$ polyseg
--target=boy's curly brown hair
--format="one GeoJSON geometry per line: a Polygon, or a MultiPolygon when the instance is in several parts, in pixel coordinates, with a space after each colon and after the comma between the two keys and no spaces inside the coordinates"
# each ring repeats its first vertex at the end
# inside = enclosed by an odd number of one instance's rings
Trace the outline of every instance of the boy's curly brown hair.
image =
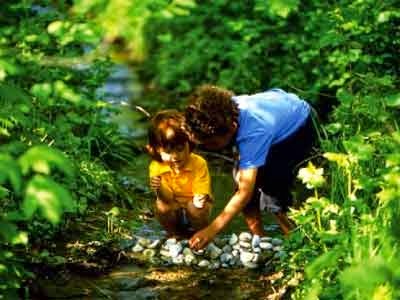
{"type": "Polygon", "coordinates": [[[154,159],[161,162],[162,161],[160,155],[157,150],[158,148],[162,148],[167,152],[179,149],[187,142],[191,152],[193,149],[193,144],[190,140],[186,129],[184,114],[174,109],[170,109],[157,112],[151,119],[148,131],[148,144],[146,147],[148,154],[154,159]]]}
{"type": "Polygon", "coordinates": [[[233,122],[237,122],[239,111],[236,103],[232,100],[233,92],[217,86],[207,84],[198,87],[189,97],[189,103],[185,110],[185,118],[188,129],[193,136],[200,141],[203,141],[214,136],[223,135],[229,131],[233,122]]]}

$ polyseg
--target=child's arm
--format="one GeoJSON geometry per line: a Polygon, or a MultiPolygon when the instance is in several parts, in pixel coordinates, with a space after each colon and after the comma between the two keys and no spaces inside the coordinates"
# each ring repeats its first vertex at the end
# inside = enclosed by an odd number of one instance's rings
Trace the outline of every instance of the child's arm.
{"type": "Polygon", "coordinates": [[[253,192],[256,181],[257,172],[257,168],[250,168],[252,169],[239,170],[239,180],[238,189],[228,202],[223,210],[214,220],[210,225],[203,229],[195,233],[189,241],[190,247],[196,249],[200,249],[206,246],[218,233],[224,229],[234,216],[241,212],[246,205],[250,200],[253,192]]]}
{"type": "Polygon", "coordinates": [[[150,178],[150,186],[151,188],[156,194],[159,199],[165,202],[171,202],[174,200],[174,196],[173,192],[167,185],[163,184],[162,185],[162,181],[161,176],[154,176],[150,178]]]}
{"type": "Polygon", "coordinates": [[[209,172],[206,160],[198,155],[196,165],[193,182],[193,193],[194,195],[192,200],[193,204],[196,208],[203,208],[205,203],[212,201],[211,192],[211,181],[209,172]]]}

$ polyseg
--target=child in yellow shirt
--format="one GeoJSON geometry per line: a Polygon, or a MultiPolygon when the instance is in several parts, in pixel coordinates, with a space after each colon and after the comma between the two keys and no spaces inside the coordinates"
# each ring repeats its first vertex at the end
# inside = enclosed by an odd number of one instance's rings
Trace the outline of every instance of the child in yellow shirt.
{"type": "Polygon", "coordinates": [[[148,142],[147,149],[152,159],[149,168],[150,186],[157,196],[155,206],[156,217],[167,232],[167,236],[187,237],[194,231],[200,230],[208,225],[212,204],[211,198],[210,177],[206,161],[199,155],[192,153],[192,145],[184,128],[184,115],[175,110],[165,110],[158,113],[152,118],[148,134],[148,142]]]}

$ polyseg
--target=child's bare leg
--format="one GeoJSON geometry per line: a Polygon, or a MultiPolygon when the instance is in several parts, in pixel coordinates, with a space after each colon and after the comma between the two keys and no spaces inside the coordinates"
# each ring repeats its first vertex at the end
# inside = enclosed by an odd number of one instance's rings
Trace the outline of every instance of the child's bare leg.
{"type": "Polygon", "coordinates": [[[155,205],[155,215],[157,219],[163,227],[167,232],[167,236],[179,236],[179,230],[178,226],[179,226],[180,211],[178,206],[170,203],[165,203],[167,202],[157,199],[155,205]]]}
{"type": "Polygon", "coordinates": [[[259,209],[258,205],[248,205],[248,206],[244,208],[243,212],[245,219],[247,225],[252,234],[256,234],[260,236],[264,236],[265,232],[263,228],[261,213],[260,209],[259,209]]]}
{"type": "Polygon", "coordinates": [[[288,235],[289,233],[294,227],[293,223],[288,219],[286,212],[276,212],[278,213],[274,213],[274,215],[280,227],[282,232],[284,235],[288,235]]]}
{"type": "Polygon", "coordinates": [[[194,206],[192,201],[190,201],[187,206],[186,209],[188,219],[194,230],[199,230],[205,228],[209,223],[209,219],[211,211],[212,204],[209,202],[205,202],[203,207],[202,208],[198,208],[194,206]]]}

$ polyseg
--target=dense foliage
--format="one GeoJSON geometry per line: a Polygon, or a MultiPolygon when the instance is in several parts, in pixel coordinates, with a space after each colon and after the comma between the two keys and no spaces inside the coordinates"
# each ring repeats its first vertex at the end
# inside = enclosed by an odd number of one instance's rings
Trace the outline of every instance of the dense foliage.
{"type": "MultiPolygon", "coordinates": [[[[132,201],[121,189],[113,168],[132,159],[132,151],[114,126],[101,117],[110,106],[96,98],[96,90],[107,77],[110,63],[105,57],[110,49],[130,60],[138,70],[142,80],[165,96],[184,98],[196,85],[207,82],[222,85],[239,93],[251,93],[275,86],[294,92],[311,102],[323,116],[319,138],[321,151],[298,175],[312,194],[302,206],[291,213],[299,228],[286,241],[291,250],[279,266],[286,274],[281,283],[292,287],[292,299],[399,299],[400,287],[399,230],[397,224],[400,211],[400,133],[398,123],[400,112],[399,69],[400,17],[398,1],[348,0],[332,1],[300,0],[242,1],[147,0],[135,1],[114,0],[74,1],[3,1],[0,16],[0,187],[1,202],[0,207],[0,294],[13,295],[21,287],[21,280],[32,275],[22,269],[34,238],[54,235],[63,225],[63,213],[72,216],[83,213],[88,205],[107,198],[132,201]]],[[[184,101],[178,101],[173,105],[180,106],[184,101]]]]}
{"type": "Polygon", "coordinates": [[[34,5],[34,1],[2,1],[0,17],[0,146],[0,299],[13,299],[21,281],[31,274],[24,271],[23,265],[30,262],[30,249],[35,240],[50,239],[63,228],[63,214],[68,213],[70,218],[84,214],[87,207],[105,199],[128,200],[113,170],[117,165],[131,161],[133,153],[128,141],[118,133],[116,126],[106,122],[103,116],[111,107],[96,97],[96,90],[108,75],[109,63],[105,58],[96,59],[91,50],[100,42],[101,29],[86,22],[79,15],[66,17],[67,5],[60,3],[57,7],[43,0],[41,5],[34,5]]]}

